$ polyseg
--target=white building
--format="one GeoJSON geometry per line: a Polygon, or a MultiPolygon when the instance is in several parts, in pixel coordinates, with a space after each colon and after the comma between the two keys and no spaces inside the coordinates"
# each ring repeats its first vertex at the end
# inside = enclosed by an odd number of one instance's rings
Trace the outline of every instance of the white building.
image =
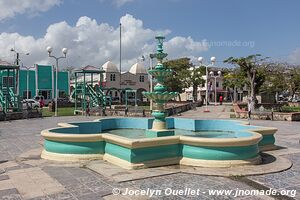
{"type": "MultiPolygon", "coordinates": [[[[93,76],[93,85],[102,84],[102,87],[106,95],[111,96],[113,100],[118,100],[121,96],[124,100],[125,90],[136,90],[137,99],[143,100],[142,91],[149,91],[150,86],[148,76],[147,70],[145,68],[142,63],[136,63],[132,65],[129,71],[124,72],[120,73],[120,72],[116,65],[110,61],[105,62],[101,67],[104,71],[102,79],[102,83],[100,83],[100,76],[93,76]]],[[[86,75],[86,82],[91,84],[91,76],[86,75]]],[[[83,82],[83,78],[78,76],[77,82],[83,82]]],[[[128,97],[134,96],[134,93],[128,93],[128,97]]],[[[75,81],[71,79],[71,85],[75,86],[74,85],[75,81]]]]}
{"type": "MultiPolygon", "coordinates": [[[[208,88],[208,101],[210,102],[214,102],[215,100],[215,90],[216,92],[216,99],[218,103],[219,99],[219,98],[222,94],[224,100],[228,99],[227,98],[227,91],[223,86],[223,79],[222,75],[218,76],[218,71],[221,69],[215,68],[210,68],[209,70],[208,68],[208,73],[212,72],[214,73],[213,78],[211,75],[208,75],[208,81],[206,81],[206,78],[207,79],[206,75],[202,76],[202,79],[206,82],[204,84],[199,86],[197,89],[197,99],[200,100],[205,100],[206,92],[206,88],[208,88]],[[208,86],[205,84],[208,83],[208,86]],[[214,77],[216,77],[218,78],[214,78],[214,77]]],[[[193,88],[191,87],[186,89],[184,93],[180,94],[181,98],[182,101],[189,100],[193,100],[193,88]]]]}

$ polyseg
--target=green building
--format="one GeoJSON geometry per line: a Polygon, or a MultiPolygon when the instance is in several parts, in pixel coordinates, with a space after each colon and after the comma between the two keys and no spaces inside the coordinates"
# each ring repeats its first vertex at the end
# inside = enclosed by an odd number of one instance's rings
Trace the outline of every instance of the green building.
{"type": "MultiPolygon", "coordinates": [[[[0,71],[0,89],[6,88],[7,86],[11,87],[16,86],[16,94],[20,96],[25,100],[27,97],[27,89],[28,91],[28,98],[33,98],[35,96],[40,95],[45,97],[43,98],[47,101],[55,98],[56,78],[56,74],[55,67],[47,65],[41,65],[35,64],[33,68],[29,69],[22,69],[18,70],[13,73],[11,72],[9,73],[5,70],[0,71]],[[19,80],[18,80],[16,73],[19,73],[19,80]]],[[[58,90],[60,98],[68,97],[70,93],[69,88],[69,72],[64,72],[58,71],[58,90]]]]}

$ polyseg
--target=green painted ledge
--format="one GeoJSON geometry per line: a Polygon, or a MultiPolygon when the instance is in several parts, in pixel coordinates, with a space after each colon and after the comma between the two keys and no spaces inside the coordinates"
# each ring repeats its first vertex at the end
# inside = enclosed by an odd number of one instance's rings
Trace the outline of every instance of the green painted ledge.
{"type": "Polygon", "coordinates": [[[44,147],[46,151],[55,153],[70,154],[104,154],[105,144],[105,142],[103,141],[89,142],[63,142],[57,141],[45,140],[44,147]]]}

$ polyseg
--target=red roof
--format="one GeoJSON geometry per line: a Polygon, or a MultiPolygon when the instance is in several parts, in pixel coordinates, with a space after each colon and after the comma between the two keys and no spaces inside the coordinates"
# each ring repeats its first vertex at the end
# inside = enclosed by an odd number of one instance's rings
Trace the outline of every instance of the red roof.
{"type": "Polygon", "coordinates": [[[0,59],[0,66],[14,66],[14,65],[6,61],[0,59]]]}
{"type": "Polygon", "coordinates": [[[75,70],[75,72],[80,73],[104,73],[104,71],[99,68],[89,65],[85,66],[85,67],[75,70]]]}
{"type": "Polygon", "coordinates": [[[88,65],[82,68],[81,69],[85,71],[99,71],[100,69],[90,65],[88,65]]]}
{"type": "Polygon", "coordinates": [[[20,67],[18,66],[17,66],[6,61],[0,59],[0,69],[4,70],[9,69],[17,69],[20,67]]]}

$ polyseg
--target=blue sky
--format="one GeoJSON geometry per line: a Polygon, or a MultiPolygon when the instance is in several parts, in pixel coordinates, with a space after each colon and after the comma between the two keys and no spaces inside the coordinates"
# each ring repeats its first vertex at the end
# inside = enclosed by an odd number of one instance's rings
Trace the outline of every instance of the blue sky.
{"type": "MultiPolygon", "coordinates": [[[[150,29],[153,33],[171,31],[167,36],[167,41],[177,37],[183,37],[180,39],[186,39],[190,37],[193,41],[188,44],[193,45],[204,40],[206,45],[213,44],[211,47],[200,49],[181,49],[180,44],[176,45],[169,45],[171,48],[179,48],[172,53],[171,58],[179,56],[190,56],[192,57],[203,56],[208,59],[211,56],[216,56],[219,62],[230,56],[244,56],[255,53],[260,53],[263,55],[272,57],[275,60],[286,60],[292,62],[300,63],[300,28],[299,24],[300,14],[299,10],[300,6],[300,1],[294,0],[285,1],[283,0],[250,0],[246,1],[236,0],[135,0],[63,0],[56,0],[58,4],[50,6],[42,12],[39,12],[38,5],[36,10],[28,8],[18,13],[17,10],[12,16],[6,17],[4,16],[0,22],[0,32],[2,36],[0,39],[5,39],[3,32],[10,34],[17,32],[21,37],[33,36],[34,40],[45,39],[48,27],[54,24],[64,21],[71,27],[75,27],[80,17],[86,16],[97,21],[98,25],[106,23],[116,31],[121,18],[127,14],[131,15],[135,20],[139,20],[143,22],[142,29],[145,30],[150,29]],[[231,42],[242,42],[243,46],[227,46],[231,42]],[[187,54],[180,54],[184,52],[187,54]]],[[[124,57],[130,65],[138,56],[146,53],[141,51],[140,55],[138,49],[124,57]]],[[[47,59],[33,54],[34,59],[27,59],[32,62],[41,62],[47,59]]],[[[115,49],[112,53],[107,54],[112,56],[111,60],[117,61],[117,52],[115,49]]],[[[27,51],[23,40],[21,47],[15,46],[23,51],[27,51]]],[[[148,39],[143,42],[153,48],[152,42],[148,39]]],[[[82,59],[78,59],[77,64],[84,64],[88,61],[82,59]]],[[[124,48],[124,52],[133,50],[124,48]]],[[[102,60],[90,61],[93,62],[101,62],[102,60]]],[[[69,61],[71,64],[76,65],[73,61],[69,61]]],[[[132,38],[142,37],[137,35],[132,38]]],[[[141,40],[139,45],[143,45],[141,40]]],[[[106,57],[102,61],[110,58],[106,57]]]]}

